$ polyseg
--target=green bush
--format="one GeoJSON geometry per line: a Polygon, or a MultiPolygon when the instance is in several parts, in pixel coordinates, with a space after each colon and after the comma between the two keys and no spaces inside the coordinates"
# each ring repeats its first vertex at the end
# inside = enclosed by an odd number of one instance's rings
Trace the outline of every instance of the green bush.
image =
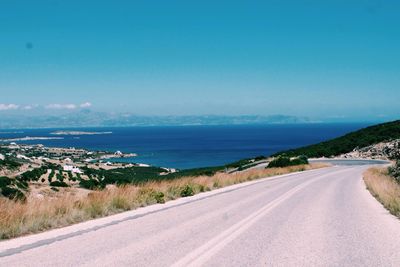
{"type": "Polygon", "coordinates": [[[194,191],[191,185],[187,185],[183,187],[180,193],[180,196],[183,197],[193,196],[194,195],[194,191]]]}
{"type": "Polygon", "coordinates": [[[54,169],[51,169],[51,171],[48,178],[48,179],[50,183],[55,175],[55,173],[54,169]]]}
{"type": "Polygon", "coordinates": [[[19,189],[6,186],[1,188],[1,194],[4,196],[10,198],[8,199],[21,200],[25,200],[26,198],[24,192],[23,192],[20,190],[19,189]]]}
{"type": "Polygon", "coordinates": [[[66,182],[60,181],[52,181],[54,182],[50,182],[50,186],[55,187],[68,187],[68,184],[64,183],[66,182]]]}
{"type": "Polygon", "coordinates": [[[20,180],[20,177],[13,179],[3,176],[4,177],[0,177],[0,191],[1,195],[10,199],[17,200],[26,200],[25,193],[28,189],[28,184],[25,180],[20,180]]]}
{"type": "Polygon", "coordinates": [[[0,188],[10,185],[12,183],[12,179],[11,179],[7,177],[4,176],[0,177],[0,188]]]}
{"type": "Polygon", "coordinates": [[[291,159],[291,158],[284,156],[279,156],[273,160],[268,164],[267,168],[275,168],[293,166],[307,164],[308,164],[308,160],[307,157],[303,156],[291,159]]]}
{"type": "Polygon", "coordinates": [[[88,180],[82,179],[81,179],[79,184],[80,186],[80,187],[92,190],[97,189],[101,189],[105,188],[105,185],[99,182],[97,179],[89,178],[88,180]]]}
{"type": "Polygon", "coordinates": [[[392,167],[389,167],[389,174],[395,178],[399,183],[400,181],[400,160],[397,160],[396,164],[392,167]]]}
{"type": "Polygon", "coordinates": [[[165,196],[163,192],[154,192],[154,197],[157,203],[165,203],[165,199],[164,198],[165,196]]]}
{"type": "Polygon", "coordinates": [[[21,165],[22,167],[22,164],[18,162],[8,158],[7,158],[3,160],[0,160],[0,170],[3,167],[7,168],[11,170],[14,170],[20,167],[21,165]]]}
{"type": "Polygon", "coordinates": [[[64,178],[63,174],[61,170],[60,169],[56,176],[58,181],[63,182],[64,178]]]}
{"type": "Polygon", "coordinates": [[[43,167],[41,167],[28,171],[24,172],[21,176],[21,179],[25,181],[38,181],[41,176],[47,173],[47,168],[43,167]]]}
{"type": "Polygon", "coordinates": [[[291,160],[291,164],[292,166],[297,165],[302,165],[310,163],[308,162],[308,158],[305,156],[303,155],[296,158],[292,159],[291,160]]]}

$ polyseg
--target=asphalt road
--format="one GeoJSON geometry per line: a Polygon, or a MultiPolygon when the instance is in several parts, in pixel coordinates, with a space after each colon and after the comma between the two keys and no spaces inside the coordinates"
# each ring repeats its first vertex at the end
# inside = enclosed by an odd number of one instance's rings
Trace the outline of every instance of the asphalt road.
{"type": "Polygon", "coordinates": [[[300,173],[233,186],[187,198],[69,227],[0,243],[0,266],[219,266],[400,266],[400,222],[386,211],[366,190],[361,175],[368,166],[338,166],[300,173]]]}

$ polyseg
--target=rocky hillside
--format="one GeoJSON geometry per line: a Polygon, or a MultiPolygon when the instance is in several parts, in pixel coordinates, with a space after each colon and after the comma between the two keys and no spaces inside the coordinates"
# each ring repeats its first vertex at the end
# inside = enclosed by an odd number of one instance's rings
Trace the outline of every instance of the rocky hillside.
{"type": "Polygon", "coordinates": [[[400,154],[400,139],[399,139],[387,142],[382,142],[369,146],[362,148],[356,148],[351,152],[342,155],[339,157],[346,158],[360,158],[383,159],[395,159],[399,158],[400,154]]]}
{"type": "Polygon", "coordinates": [[[284,155],[292,157],[297,156],[304,155],[310,158],[327,157],[336,157],[344,154],[348,154],[359,150],[366,154],[369,149],[371,154],[376,153],[378,154],[389,155],[392,145],[395,145],[396,140],[400,140],[400,120],[389,122],[368,127],[345,135],[337,138],[316,144],[286,151],[275,154],[274,156],[284,155]],[[364,148],[367,150],[361,149],[359,148],[364,148]]]}

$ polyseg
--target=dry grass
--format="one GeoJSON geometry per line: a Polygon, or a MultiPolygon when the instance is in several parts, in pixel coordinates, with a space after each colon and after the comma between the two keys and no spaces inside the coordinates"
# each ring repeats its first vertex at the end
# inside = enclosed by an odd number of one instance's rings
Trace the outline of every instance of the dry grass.
{"type": "Polygon", "coordinates": [[[367,170],[364,174],[364,180],[366,184],[367,188],[376,199],[383,204],[385,208],[389,210],[392,214],[400,218],[400,184],[394,180],[394,178],[388,175],[387,169],[377,168],[372,168],[367,170]]]}
{"type": "Polygon", "coordinates": [[[101,191],[94,191],[80,198],[72,195],[66,195],[60,198],[54,199],[38,199],[30,198],[26,203],[10,201],[4,198],[0,200],[0,239],[6,239],[68,225],[133,209],[178,198],[235,184],[265,177],[279,175],[293,172],[326,167],[324,164],[307,165],[293,166],[284,168],[256,169],[231,174],[219,173],[213,176],[185,177],[169,181],[151,182],[139,186],[129,185],[118,187],[113,186],[101,191]]]}

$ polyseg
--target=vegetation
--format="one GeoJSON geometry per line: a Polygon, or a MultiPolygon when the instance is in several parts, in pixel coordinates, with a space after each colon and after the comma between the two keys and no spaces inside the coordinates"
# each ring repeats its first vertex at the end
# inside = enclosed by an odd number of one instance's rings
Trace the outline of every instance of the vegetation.
{"type": "MultiPolygon", "coordinates": [[[[107,189],[91,192],[86,197],[66,196],[61,198],[40,200],[35,199],[25,202],[13,201],[0,197],[0,239],[5,239],[67,225],[132,209],[156,203],[162,203],[166,201],[195,194],[213,189],[256,179],[293,172],[323,167],[325,165],[300,165],[283,168],[255,169],[230,174],[224,173],[218,173],[212,176],[182,177],[174,179],[145,182],[137,185],[127,185],[112,187],[107,189]]],[[[57,191],[56,186],[51,189],[57,191]]]]}
{"type": "Polygon", "coordinates": [[[60,169],[56,175],[56,177],[59,182],[63,182],[64,178],[63,174],[61,170],[60,169]]]}
{"type": "Polygon", "coordinates": [[[66,182],[60,181],[52,181],[54,182],[50,182],[50,186],[55,187],[68,187],[68,184],[64,183],[66,182]]]}
{"type": "Polygon", "coordinates": [[[48,177],[48,180],[50,183],[55,175],[55,173],[54,169],[51,169],[51,171],[48,177]]]}
{"type": "Polygon", "coordinates": [[[388,169],[390,175],[396,179],[396,181],[400,183],[400,160],[397,160],[396,164],[388,169]]]}
{"type": "Polygon", "coordinates": [[[356,147],[362,148],[381,142],[400,138],[400,120],[391,122],[380,124],[362,129],[345,135],[344,136],[327,141],[321,143],[287,151],[278,153],[272,156],[285,155],[289,157],[304,155],[308,157],[330,157],[335,156],[353,151],[356,147]]]}
{"type": "Polygon", "coordinates": [[[0,169],[5,168],[12,170],[18,169],[22,164],[13,159],[7,158],[3,159],[5,160],[0,160],[0,169]]]}
{"type": "Polygon", "coordinates": [[[81,169],[90,178],[87,180],[80,178],[80,186],[84,188],[91,189],[103,189],[108,184],[124,185],[125,184],[137,184],[153,180],[159,180],[165,177],[158,175],[166,170],[156,167],[140,167],[120,168],[108,170],[100,169],[93,169],[85,167],[81,169]]]}
{"type": "Polygon", "coordinates": [[[47,167],[43,166],[39,168],[38,168],[28,171],[24,172],[21,176],[20,179],[24,180],[25,181],[39,181],[40,177],[45,174],[47,173],[47,167]]]}
{"type": "Polygon", "coordinates": [[[302,156],[294,158],[290,158],[286,156],[279,156],[273,160],[268,164],[267,168],[285,167],[292,166],[308,164],[308,160],[306,156],[302,156]]]}
{"type": "Polygon", "coordinates": [[[3,176],[4,177],[0,177],[0,194],[10,199],[15,200],[26,200],[25,193],[28,189],[28,185],[26,181],[22,181],[17,179],[13,179],[3,176]]]}
{"type": "Polygon", "coordinates": [[[394,156],[394,160],[396,160],[396,164],[395,162],[394,166],[390,167],[389,170],[390,175],[394,177],[397,181],[398,182],[400,183],[400,148],[398,148],[398,149],[394,156]]]}
{"type": "Polygon", "coordinates": [[[371,168],[364,173],[364,180],[367,188],[376,199],[387,209],[394,215],[400,218],[400,185],[398,181],[394,177],[390,176],[387,169],[371,168]]]}
{"type": "Polygon", "coordinates": [[[188,184],[186,185],[181,189],[180,196],[183,197],[193,196],[195,194],[194,187],[192,185],[188,184]]]}
{"type": "MultiPolygon", "coordinates": [[[[45,182],[44,178],[40,178],[47,173],[48,168],[52,168],[57,166],[50,164],[48,164],[34,169],[27,171],[16,177],[12,179],[7,177],[0,177],[0,191],[1,195],[10,199],[15,200],[19,200],[26,201],[26,196],[25,196],[29,189],[28,182],[37,181],[45,182]]],[[[49,181],[51,186],[52,177],[54,176],[54,170],[52,170],[49,176],[49,181]]],[[[69,186],[65,183],[59,184],[53,186],[69,186]]],[[[18,166],[19,162],[14,162],[12,166],[18,166]]]]}
{"type": "Polygon", "coordinates": [[[216,174],[216,173],[230,169],[241,170],[254,166],[254,162],[265,159],[262,155],[253,159],[245,159],[222,166],[198,168],[182,170],[178,172],[160,175],[162,173],[166,173],[165,169],[157,167],[139,167],[137,166],[125,168],[120,168],[108,170],[87,168],[87,167],[82,168],[83,171],[90,179],[83,179],[78,176],[80,186],[87,189],[103,189],[109,184],[123,185],[128,184],[135,184],[137,185],[151,181],[172,180],[182,177],[211,176],[216,174]]]}

